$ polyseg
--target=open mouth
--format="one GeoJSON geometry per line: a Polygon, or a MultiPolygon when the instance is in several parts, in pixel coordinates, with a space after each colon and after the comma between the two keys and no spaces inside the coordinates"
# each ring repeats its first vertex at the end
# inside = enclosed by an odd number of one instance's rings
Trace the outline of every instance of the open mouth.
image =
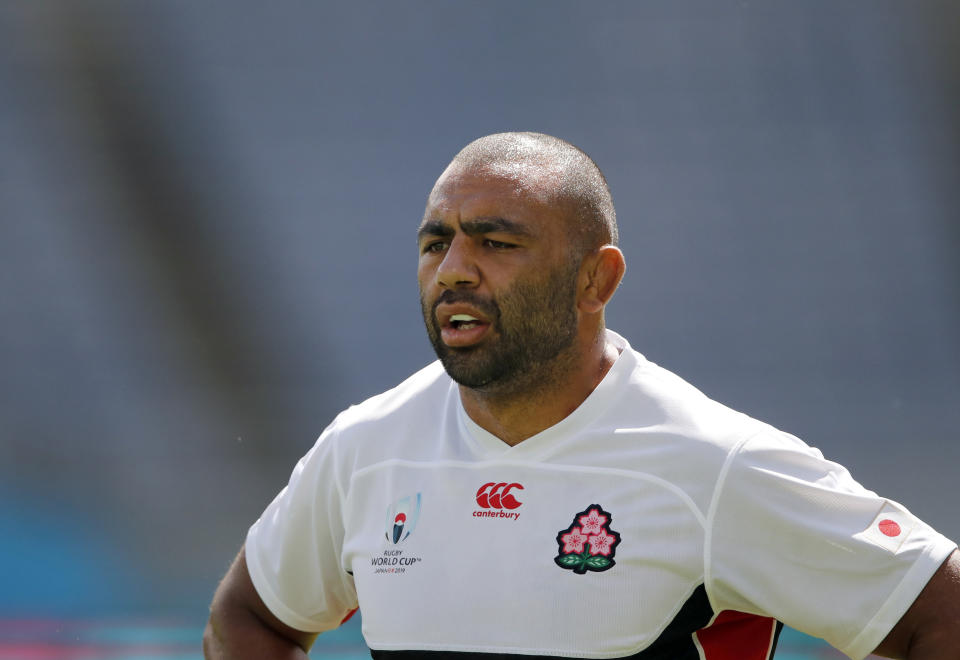
{"type": "Polygon", "coordinates": [[[475,345],[482,341],[491,325],[490,322],[464,311],[459,311],[446,317],[441,316],[441,338],[446,345],[452,348],[463,348],[475,345]]]}
{"type": "Polygon", "coordinates": [[[467,314],[455,314],[450,317],[449,322],[454,329],[461,330],[468,330],[473,328],[480,324],[480,321],[474,317],[467,314]]]}

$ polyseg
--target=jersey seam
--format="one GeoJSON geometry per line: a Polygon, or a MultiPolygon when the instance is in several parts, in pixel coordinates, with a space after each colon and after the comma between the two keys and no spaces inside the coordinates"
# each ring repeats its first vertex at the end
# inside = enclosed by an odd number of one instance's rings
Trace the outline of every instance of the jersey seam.
{"type": "MultiPolygon", "coordinates": [[[[333,462],[333,479],[339,498],[338,506],[340,513],[340,521],[348,520],[345,510],[347,499],[340,477],[340,435],[336,432],[338,428],[339,417],[334,420],[329,430],[332,446],[331,450],[333,462]]],[[[351,575],[341,562],[339,566],[341,570],[340,580],[347,593],[356,593],[355,587],[349,583],[351,575]]],[[[343,558],[343,544],[347,538],[345,528],[340,545],[339,557],[343,558]]],[[[354,597],[354,601],[359,600],[354,597]]]]}
{"type": "Polygon", "coordinates": [[[455,460],[429,461],[419,461],[393,458],[381,461],[356,470],[351,474],[350,482],[368,473],[398,465],[423,469],[453,467],[461,467],[473,469],[484,468],[489,465],[510,466],[570,472],[586,472],[612,474],[653,483],[661,486],[679,498],[691,512],[701,528],[705,528],[705,516],[688,493],[672,482],[652,474],[618,468],[556,464],[531,464],[527,461],[492,459],[481,461],[461,461],[455,460]]]}
{"type": "Polygon", "coordinates": [[[737,442],[728,454],[718,475],[707,511],[704,529],[703,558],[703,566],[704,584],[709,603],[714,612],[721,612],[713,593],[713,574],[711,569],[712,555],[712,534],[718,503],[734,460],[746,444],[767,430],[761,429],[737,442]]]}
{"type": "Polygon", "coordinates": [[[340,508],[341,518],[345,520],[345,512],[343,508],[345,504],[346,500],[345,492],[341,483],[340,476],[340,449],[339,445],[340,435],[336,433],[338,426],[338,420],[335,418],[330,430],[333,442],[332,453],[333,453],[334,477],[334,481],[340,500],[340,508]]]}

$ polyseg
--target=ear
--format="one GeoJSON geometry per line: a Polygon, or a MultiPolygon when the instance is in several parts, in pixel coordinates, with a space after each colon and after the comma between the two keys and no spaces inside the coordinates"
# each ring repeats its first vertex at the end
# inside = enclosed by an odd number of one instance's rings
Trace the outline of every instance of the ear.
{"type": "Polygon", "coordinates": [[[582,262],[580,274],[580,294],[578,302],[578,309],[584,313],[600,313],[609,301],[622,280],[625,272],[625,261],[622,253],[616,246],[606,245],[587,255],[582,262]]]}

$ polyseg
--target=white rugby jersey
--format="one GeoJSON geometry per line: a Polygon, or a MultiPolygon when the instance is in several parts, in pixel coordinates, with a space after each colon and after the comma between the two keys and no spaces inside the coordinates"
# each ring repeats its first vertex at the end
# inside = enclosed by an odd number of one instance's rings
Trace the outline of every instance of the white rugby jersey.
{"type": "Polygon", "coordinates": [[[294,469],[289,483],[247,533],[246,558],[253,583],[271,612],[291,627],[315,633],[334,628],[359,605],[363,616],[363,634],[375,658],[492,658],[519,655],[539,657],[762,660],[772,656],[781,622],[826,640],[853,658],[863,658],[879,644],[955,546],[900,506],[862,487],[841,467],[795,438],[711,400],[678,377],[643,358],[615,333],[608,334],[622,354],[595,391],[569,417],[512,448],[481,428],[464,413],[456,385],[435,362],[395,388],[341,413],[294,469]]]}

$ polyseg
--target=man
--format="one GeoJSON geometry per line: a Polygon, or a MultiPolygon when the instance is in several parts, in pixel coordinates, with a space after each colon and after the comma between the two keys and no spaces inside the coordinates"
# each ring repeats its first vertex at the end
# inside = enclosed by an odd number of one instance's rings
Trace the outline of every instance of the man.
{"type": "Polygon", "coordinates": [[[899,506],[859,486],[846,471],[796,439],[717,403],[631,349],[626,340],[605,328],[604,309],[625,273],[612,204],[605,180],[592,160],[570,144],[542,134],[514,133],[482,137],[460,152],[435,183],[419,231],[419,286],[426,329],[439,359],[397,387],[341,413],[297,466],[290,481],[248,533],[246,544],[215,595],[204,641],[206,658],[303,658],[317,633],[334,628],[360,606],[365,638],[375,658],[457,657],[722,658],[770,658],[782,622],[827,640],[855,659],[875,651],[892,657],[960,659],[960,558],[953,544],[899,506]]]}

